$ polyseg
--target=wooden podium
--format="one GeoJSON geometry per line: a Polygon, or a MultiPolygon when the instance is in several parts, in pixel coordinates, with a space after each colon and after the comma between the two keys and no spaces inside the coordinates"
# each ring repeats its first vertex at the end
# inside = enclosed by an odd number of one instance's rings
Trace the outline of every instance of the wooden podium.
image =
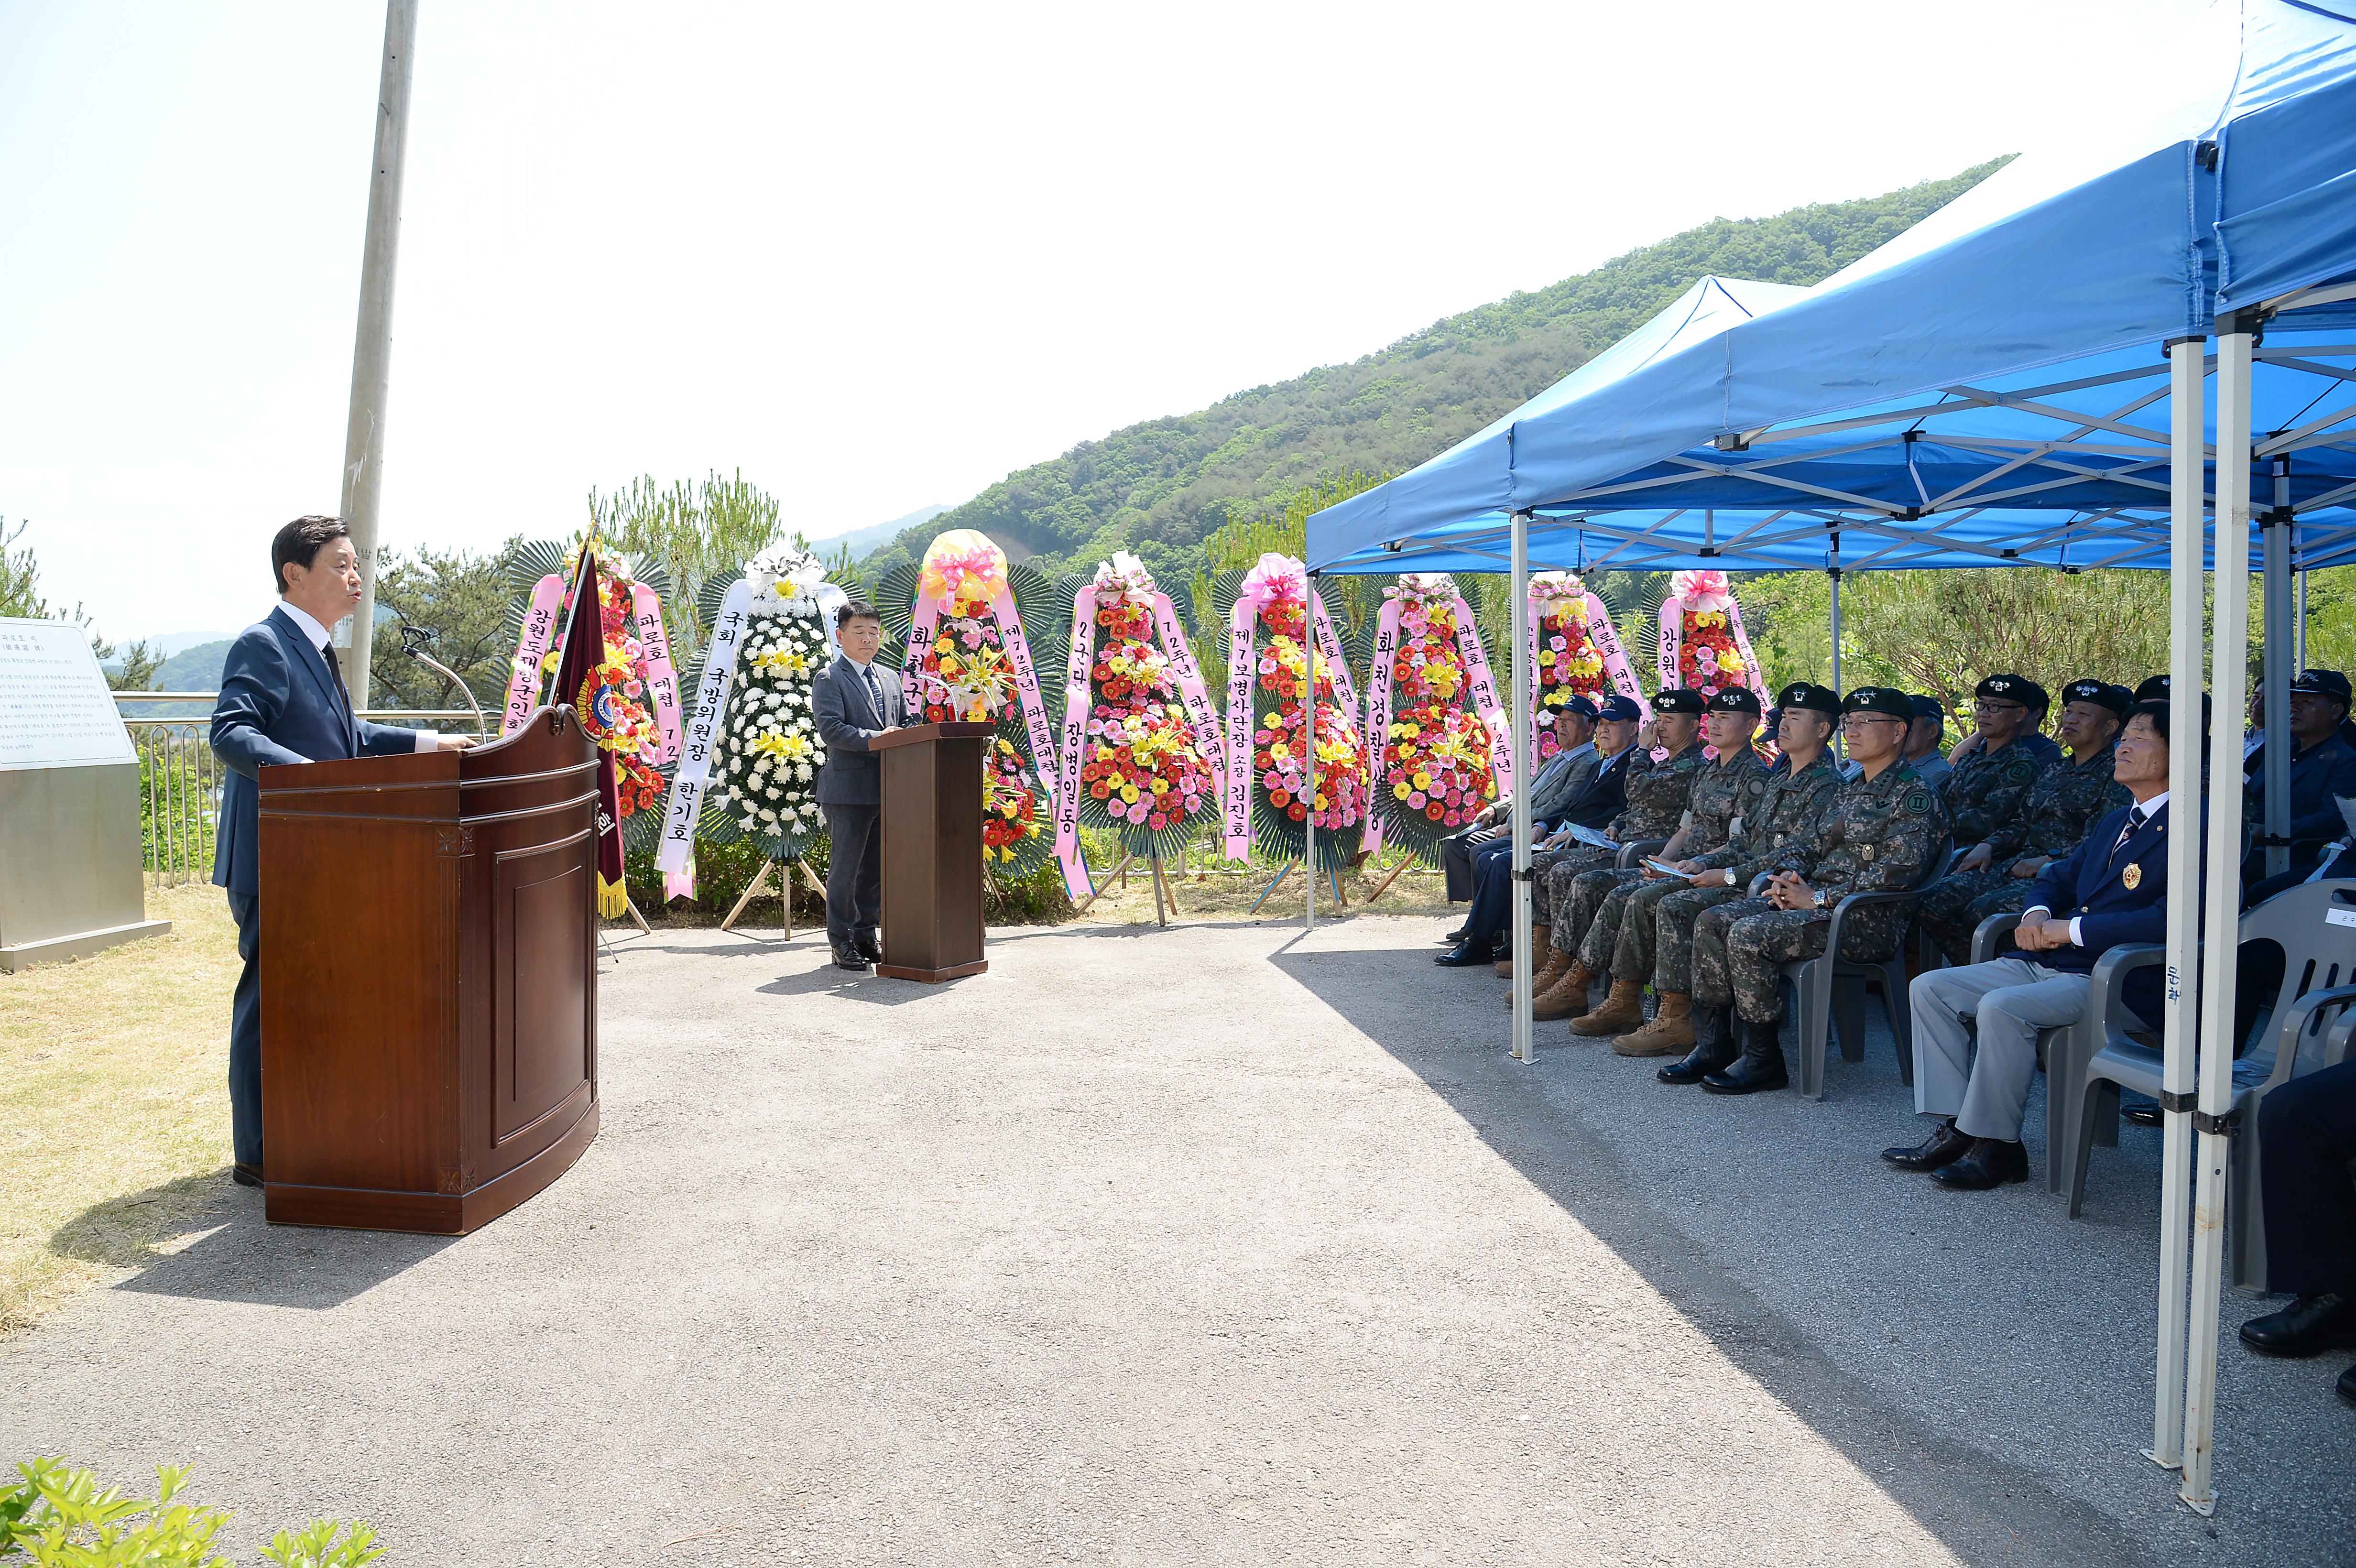
{"type": "Polygon", "coordinates": [[[262,768],[259,847],[265,1215],[273,1222],[460,1234],[483,1225],[550,1185],[577,1159],[597,1131],[595,953],[596,752],[569,707],[540,709],[512,735],[477,749],[262,768]]]}
{"type": "Polygon", "coordinates": [[[879,976],[933,983],[983,972],[982,774],[996,727],[986,723],[951,722],[904,727],[875,738],[870,747],[881,754],[883,958],[874,967],[879,976]]]}

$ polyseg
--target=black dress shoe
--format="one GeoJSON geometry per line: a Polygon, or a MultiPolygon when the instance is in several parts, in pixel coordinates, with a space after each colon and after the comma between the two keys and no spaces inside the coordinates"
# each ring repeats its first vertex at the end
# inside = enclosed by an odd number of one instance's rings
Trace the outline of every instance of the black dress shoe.
{"type": "Polygon", "coordinates": [[[1444,945],[1455,945],[1463,942],[1470,933],[1467,928],[1460,927],[1455,930],[1446,933],[1438,939],[1444,945]]]}
{"type": "Polygon", "coordinates": [[[2153,1102],[2144,1101],[2127,1104],[2120,1111],[2120,1119],[2124,1124],[2144,1127],[2158,1127],[2162,1125],[2164,1115],[2160,1106],[2153,1102]]]}
{"type": "Polygon", "coordinates": [[[1689,1011],[1697,1043],[1683,1060],[1659,1068],[1655,1075],[1660,1082],[1675,1085],[1695,1084],[1731,1065],[1739,1056],[1731,1039],[1726,1009],[1696,1003],[1689,1011]]]}
{"type": "Polygon", "coordinates": [[[870,961],[862,955],[853,949],[845,947],[835,947],[833,954],[833,960],[836,966],[841,969],[856,972],[867,972],[871,966],[870,961]]]}
{"type": "Polygon", "coordinates": [[[2244,1345],[2265,1355],[2291,1358],[2305,1358],[2356,1341],[2356,1300],[2331,1294],[2302,1296],[2277,1312],[2252,1319],[2242,1327],[2239,1334],[2244,1345]]]}
{"type": "Polygon", "coordinates": [[[1956,1131],[1952,1117],[1941,1121],[1929,1138],[1918,1146],[1890,1147],[1882,1151],[1881,1158],[1898,1168],[1910,1171],[1933,1171],[1952,1164],[1971,1149],[1976,1140],[1956,1131]]]}
{"type": "Polygon", "coordinates": [[[1488,939],[1462,941],[1435,958],[1435,963],[1442,966],[1460,967],[1491,965],[1494,962],[1493,944],[1488,939]]]}
{"type": "Polygon", "coordinates": [[[2340,1398],[2352,1406],[2356,1406],[2356,1363],[2344,1370],[2336,1381],[2335,1388],[2340,1398]]]}
{"type": "Polygon", "coordinates": [[[232,1165],[232,1180],[239,1185],[257,1189],[265,1185],[262,1168],[258,1164],[240,1163],[232,1165]]]}
{"type": "Polygon", "coordinates": [[[2022,1142],[1974,1137],[1971,1148],[1932,1173],[1933,1180],[1947,1188],[1962,1190],[1988,1190],[2004,1184],[2026,1181],[2029,1172],[2028,1157],[2022,1142]]]}
{"type": "Polygon", "coordinates": [[[1737,1019],[1736,1029],[1741,1053],[1725,1070],[1707,1075],[1701,1081],[1706,1093],[1722,1095],[1738,1095],[1784,1089],[1789,1083],[1788,1072],[1780,1044],[1777,1023],[1758,1024],[1737,1019]]]}
{"type": "Polygon", "coordinates": [[[879,936],[872,932],[854,933],[852,948],[871,964],[879,963],[884,959],[879,936]]]}

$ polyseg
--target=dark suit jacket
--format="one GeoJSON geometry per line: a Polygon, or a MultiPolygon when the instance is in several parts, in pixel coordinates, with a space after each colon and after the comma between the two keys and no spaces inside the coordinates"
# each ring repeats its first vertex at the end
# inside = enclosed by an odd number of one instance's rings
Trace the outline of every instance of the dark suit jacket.
{"type": "Polygon", "coordinates": [[[2024,908],[2046,907],[2054,919],[2080,919],[2083,944],[2020,955],[2051,969],[2090,974],[2097,958],[2111,947],[2132,944],[2154,944],[2165,941],[2169,825],[2174,805],[2172,799],[2113,853],[2112,847],[2128,820],[2129,808],[2123,807],[2103,815],[2069,855],[2048,865],[2031,885],[2024,908]],[[2132,866],[2136,886],[2126,885],[2132,866]]]}
{"type": "MultiPolygon", "coordinates": [[[[2356,752],[2335,732],[2303,751],[2294,751],[2290,765],[2290,837],[2297,841],[2291,852],[2291,870],[2312,871],[2325,845],[2346,835],[2348,827],[2337,806],[2338,796],[2356,796],[2356,752]]],[[[2265,819],[2265,752],[2262,747],[2244,761],[2247,773],[2245,819],[2262,831],[2265,819]]]]}
{"type": "Polygon", "coordinates": [[[281,609],[241,633],[226,656],[209,735],[211,746],[227,773],[212,881],[234,893],[252,896],[258,892],[258,769],[262,766],[415,752],[416,731],[358,720],[305,633],[281,609]]]}
{"type": "Polygon", "coordinates": [[[1637,748],[1633,745],[1600,763],[1578,794],[1562,811],[1562,822],[1601,831],[1625,808],[1625,787],[1637,748]]]}
{"type": "Polygon", "coordinates": [[[816,784],[819,805],[880,805],[880,761],[869,747],[877,735],[904,722],[898,672],[880,669],[873,672],[884,699],[884,712],[877,712],[859,667],[840,655],[812,684],[812,704],[816,724],[829,753],[816,784]]]}

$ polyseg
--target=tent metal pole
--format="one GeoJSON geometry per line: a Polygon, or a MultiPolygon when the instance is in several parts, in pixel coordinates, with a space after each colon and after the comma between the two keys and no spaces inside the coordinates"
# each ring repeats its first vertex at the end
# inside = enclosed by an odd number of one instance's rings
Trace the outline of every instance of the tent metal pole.
{"type": "MultiPolygon", "coordinates": [[[[1844,695],[1841,672],[1841,588],[1842,570],[1836,564],[1827,567],[1826,571],[1830,583],[1830,608],[1829,622],[1831,650],[1831,687],[1835,693],[1844,695]]],[[[1839,726],[1836,725],[1832,743],[1836,759],[1845,763],[1846,758],[1844,740],[1839,726]]],[[[1834,537],[1836,551],[1837,548],[1837,534],[1834,537]]]]}
{"type": "MultiPolygon", "coordinates": [[[[2297,601],[2296,610],[2297,654],[2297,665],[2303,670],[2308,667],[2307,606],[2309,571],[2303,569],[2297,572],[2296,581],[2297,601]]],[[[2295,531],[2293,537],[2294,550],[2297,543],[2295,531]]]]}
{"type": "MultiPolygon", "coordinates": [[[[2291,738],[2287,727],[2291,670],[2288,658],[2293,634],[2287,453],[2275,457],[2272,504],[2260,519],[2264,581],[2264,688],[2265,704],[2265,831],[2270,841],[2288,837],[2291,738]]],[[[2270,877],[2289,869],[2290,853],[2287,844],[2268,843],[2265,855],[2265,872],[2270,877]]]]}
{"type": "MultiPolygon", "coordinates": [[[[2197,803],[2201,791],[2201,697],[2205,674],[2203,549],[2207,531],[2205,464],[2206,338],[2187,338],[2169,347],[2171,387],[2170,711],[2170,801],[2197,803]]],[[[2164,1111],[2156,1390],[2152,1445],[2145,1455],[2162,1467],[2176,1468],[2182,1462],[2192,1125],[2188,1107],[2164,1111]]],[[[2200,902],[2189,895],[2168,901],[2163,1083],[2169,1105],[2189,1107],[2194,1084],[2193,1040],[2199,997],[2200,902]]],[[[2168,875],[2170,888],[2198,888],[2203,846],[2196,830],[2169,834],[2168,875]]],[[[2171,809],[2173,821],[2198,821],[2196,815],[2179,816],[2171,809]]]]}
{"type": "Polygon", "coordinates": [[[1535,1061],[1533,1006],[1533,917],[1530,877],[1532,774],[1530,709],[1533,675],[1529,652],[1528,560],[1527,554],[1529,512],[1518,509],[1512,514],[1511,606],[1510,615],[1512,691],[1510,743],[1513,781],[1511,809],[1513,901],[1512,922],[1512,1055],[1526,1065],[1535,1061]]]}
{"type": "Polygon", "coordinates": [[[2203,925],[2212,940],[2203,943],[2199,1077],[2198,1141],[2190,1298],[2184,1460],[2179,1497],[2203,1516],[2214,1512],[2211,1470],[2223,1233],[2232,1134],[2224,1117],[2231,1106],[2243,798],[2233,785],[2243,758],[2235,717],[2244,709],[2249,582],[2251,380],[2254,319],[2238,314],[2221,324],[2217,351],[2216,484],[2211,691],[2216,717],[2209,771],[2219,785],[2211,794],[2203,925]]]}
{"type": "Polygon", "coordinates": [[[1319,710],[1316,614],[1320,603],[1316,572],[1308,573],[1303,635],[1306,677],[1306,715],[1303,727],[1304,847],[1303,860],[1305,889],[1304,933],[1314,930],[1316,881],[1315,851],[1317,783],[1316,735],[1319,710]]]}

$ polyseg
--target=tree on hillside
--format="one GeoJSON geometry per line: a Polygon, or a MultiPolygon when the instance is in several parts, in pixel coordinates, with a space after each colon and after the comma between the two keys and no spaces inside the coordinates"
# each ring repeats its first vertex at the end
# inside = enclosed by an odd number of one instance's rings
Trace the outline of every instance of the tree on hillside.
{"type": "Polygon", "coordinates": [[[589,492],[589,510],[601,536],[636,560],[660,563],[669,573],[675,589],[665,607],[666,626],[672,638],[674,661],[682,671],[701,647],[703,631],[695,622],[694,605],[701,582],[714,574],[729,576],[777,539],[781,529],[781,503],[737,472],[724,478],[713,471],[701,483],[678,482],[665,488],[646,475],[612,493],[589,492]]]}
{"type": "Polygon", "coordinates": [[[48,618],[48,605],[37,594],[37,565],[31,547],[11,549],[30,526],[21,521],[13,530],[7,527],[5,517],[0,517],[0,616],[39,619],[48,618]]]}
{"type": "Polygon", "coordinates": [[[111,688],[121,690],[155,690],[155,677],[164,661],[159,650],[142,641],[123,651],[89,630],[89,619],[79,604],[71,613],[55,612],[38,592],[38,566],[31,546],[12,549],[30,526],[22,521],[13,529],[7,528],[5,517],[0,517],[0,616],[70,621],[90,635],[92,653],[102,667],[123,655],[122,667],[104,671],[111,688]]]}
{"type": "Polygon", "coordinates": [[[464,709],[467,702],[447,677],[404,654],[402,635],[405,626],[432,632],[426,652],[461,676],[494,727],[505,696],[515,640],[507,622],[509,603],[509,559],[519,539],[512,537],[498,550],[485,554],[421,549],[408,554],[380,549],[377,580],[378,619],[371,658],[373,707],[391,709],[464,709]]]}
{"type": "Polygon", "coordinates": [[[1995,163],[1865,201],[1804,207],[1765,219],[1716,220],[1538,291],[1524,293],[1442,321],[1351,364],[1319,368],[1293,379],[1237,393],[1204,411],[1132,426],[1016,473],[869,558],[873,571],[916,558],[936,530],[976,528],[1051,572],[1088,565],[1118,547],[1135,550],[1161,581],[1184,581],[1209,567],[1204,541],[1229,523],[1335,475],[1403,472],[1461,440],[1549,385],[1648,319],[1707,272],[1800,284],[1817,282],[1944,206],[1999,166],[1995,163]]]}

